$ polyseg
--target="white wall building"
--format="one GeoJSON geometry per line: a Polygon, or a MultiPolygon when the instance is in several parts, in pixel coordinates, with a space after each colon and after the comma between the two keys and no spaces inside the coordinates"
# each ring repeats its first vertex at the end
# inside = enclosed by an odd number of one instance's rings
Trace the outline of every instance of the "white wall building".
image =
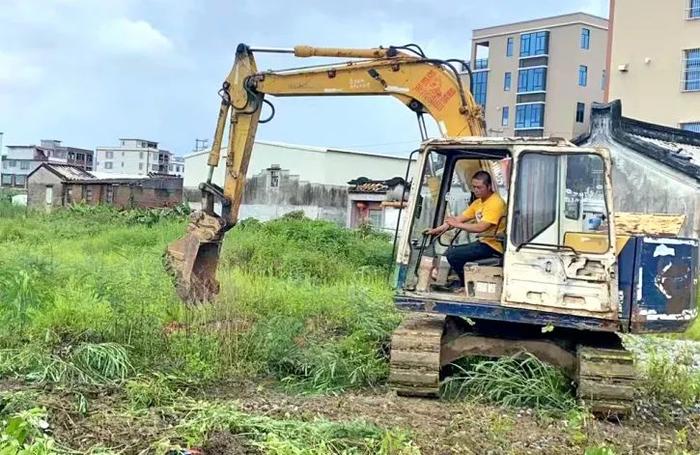
{"type": "Polygon", "coordinates": [[[47,162],[73,165],[89,171],[93,168],[93,150],[63,146],[59,140],[41,140],[40,145],[9,145],[0,159],[1,163],[0,186],[4,187],[25,188],[27,176],[41,164],[47,162]]]}
{"type": "MultiPolygon", "coordinates": [[[[248,177],[259,174],[263,170],[276,166],[282,169],[289,170],[290,174],[299,176],[299,180],[312,183],[347,187],[347,182],[360,177],[366,177],[370,179],[385,179],[405,176],[408,157],[397,156],[358,151],[325,148],[266,141],[255,141],[247,173],[248,177]]],[[[203,150],[185,156],[184,188],[197,188],[200,183],[206,181],[208,172],[207,162],[209,150],[203,150]]],[[[213,182],[219,185],[223,185],[226,156],[226,150],[222,150],[220,164],[215,168],[213,182]]]]}
{"type": "Polygon", "coordinates": [[[158,142],[148,140],[132,138],[119,138],[120,146],[102,146],[96,148],[95,156],[95,170],[101,172],[137,175],[146,175],[150,172],[169,174],[172,152],[158,148],[158,142]]]}
{"type": "Polygon", "coordinates": [[[184,157],[174,156],[171,160],[169,167],[169,174],[178,176],[183,177],[184,175],[185,161],[184,157]]]}

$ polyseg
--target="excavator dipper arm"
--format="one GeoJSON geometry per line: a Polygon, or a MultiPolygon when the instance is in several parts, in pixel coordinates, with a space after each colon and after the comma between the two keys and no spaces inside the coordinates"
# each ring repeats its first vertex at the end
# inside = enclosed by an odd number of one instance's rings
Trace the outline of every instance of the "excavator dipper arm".
{"type": "Polygon", "coordinates": [[[236,224],[250,158],[263,103],[268,103],[264,96],[357,96],[382,95],[394,97],[418,113],[428,113],[435,119],[442,135],[448,137],[485,135],[485,128],[481,111],[468,90],[463,88],[459,75],[449,63],[403,52],[398,48],[351,49],[298,46],[293,49],[257,49],[258,52],[287,52],[299,57],[343,57],[355,60],[328,65],[279,71],[258,72],[254,57],[254,49],[242,44],[237,49],[234,64],[219,93],[222,99],[212,147],[208,158],[209,174],[208,180],[200,185],[202,192],[202,209],[193,213],[185,236],[169,245],[166,256],[169,267],[176,278],[178,293],[183,300],[190,303],[209,301],[218,293],[219,287],[215,274],[224,233],[236,224]],[[218,166],[227,122],[229,130],[224,187],[220,188],[211,182],[214,167],[218,166]],[[220,215],[214,209],[216,201],[221,204],[220,215]]]}

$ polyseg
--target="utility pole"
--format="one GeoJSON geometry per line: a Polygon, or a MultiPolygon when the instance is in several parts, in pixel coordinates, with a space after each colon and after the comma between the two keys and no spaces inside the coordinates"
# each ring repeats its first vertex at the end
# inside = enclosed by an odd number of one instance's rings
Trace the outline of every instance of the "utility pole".
{"type": "Polygon", "coordinates": [[[208,139],[200,139],[196,138],[195,141],[195,147],[194,152],[197,152],[206,148],[208,143],[208,139]],[[200,145],[201,143],[201,147],[200,149],[200,145]]]}

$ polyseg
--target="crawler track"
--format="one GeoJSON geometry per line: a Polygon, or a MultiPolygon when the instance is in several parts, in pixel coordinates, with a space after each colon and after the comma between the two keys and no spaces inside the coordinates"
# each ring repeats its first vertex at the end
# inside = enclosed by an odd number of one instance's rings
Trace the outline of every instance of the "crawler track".
{"type": "Polygon", "coordinates": [[[395,331],[392,336],[389,384],[396,390],[399,395],[408,396],[435,397],[439,394],[441,340],[443,335],[445,316],[436,316],[424,314],[420,314],[407,318],[395,331]]]}
{"type": "Polygon", "coordinates": [[[629,415],[633,409],[634,389],[634,383],[636,376],[632,353],[621,348],[617,349],[608,349],[596,348],[580,345],[577,351],[578,365],[577,378],[578,384],[577,395],[594,414],[605,417],[610,416],[623,417],[629,415]]]}

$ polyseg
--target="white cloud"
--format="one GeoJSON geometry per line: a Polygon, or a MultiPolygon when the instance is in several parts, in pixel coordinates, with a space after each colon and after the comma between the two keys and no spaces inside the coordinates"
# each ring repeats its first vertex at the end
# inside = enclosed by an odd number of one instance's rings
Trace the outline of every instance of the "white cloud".
{"type": "Polygon", "coordinates": [[[30,87],[36,85],[41,81],[44,71],[42,67],[35,64],[17,54],[0,51],[0,87],[7,88],[30,87]]]}
{"type": "Polygon", "coordinates": [[[173,48],[173,44],[170,39],[163,34],[149,23],[143,20],[132,20],[125,18],[120,18],[108,22],[102,25],[98,32],[98,41],[103,50],[111,51],[116,53],[141,56],[155,56],[169,53],[173,48]]]}
{"type": "Polygon", "coordinates": [[[582,3],[580,7],[581,11],[591,14],[603,17],[607,17],[608,13],[609,5],[608,0],[587,0],[586,2],[582,3]]]}

